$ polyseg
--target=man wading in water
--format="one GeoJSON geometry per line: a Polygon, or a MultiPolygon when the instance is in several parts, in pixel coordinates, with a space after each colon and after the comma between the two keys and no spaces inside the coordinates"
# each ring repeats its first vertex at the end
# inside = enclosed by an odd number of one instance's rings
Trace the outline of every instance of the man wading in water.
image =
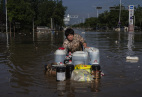
{"type": "MultiPolygon", "coordinates": [[[[63,43],[63,47],[67,49],[68,51],[69,52],[74,53],[72,52],[79,51],[83,51],[83,47],[86,48],[90,48],[88,47],[87,46],[87,45],[84,39],[83,40],[83,36],[82,38],[79,34],[74,34],[74,30],[70,28],[68,28],[65,32],[66,39],[65,39],[63,43]]],[[[53,68],[52,65],[57,65],[57,63],[50,63],[52,64],[47,64],[49,65],[45,66],[47,72],[48,71],[47,73],[49,73],[53,75],[56,75],[56,68],[53,68]]]]}
{"type": "Polygon", "coordinates": [[[69,27],[66,31],[65,29],[65,34],[66,38],[63,43],[63,47],[67,49],[69,53],[70,50],[72,53],[76,51],[83,51],[83,46],[84,48],[88,48],[87,45],[87,44],[83,38],[84,37],[82,37],[78,34],[74,34],[74,30],[70,28],[69,27]]]}

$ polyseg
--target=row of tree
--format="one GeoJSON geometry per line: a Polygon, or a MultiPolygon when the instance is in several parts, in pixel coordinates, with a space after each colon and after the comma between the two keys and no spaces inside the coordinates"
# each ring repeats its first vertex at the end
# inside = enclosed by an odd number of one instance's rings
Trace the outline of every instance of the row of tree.
{"type": "MultiPolygon", "coordinates": [[[[93,28],[101,28],[105,26],[106,27],[112,28],[120,25],[117,24],[119,24],[118,22],[119,20],[119,15],[120,9],[119,11],[119,6],[116,6],[114,7],[115,9],[109,11],[105,11],[104,13],[99,14],[98,18],[96,17],[87,18],[85,21],[85,23],[82,23],[78,24],[72,26],[74,27],[78,27],[93,28]]],[[[134,22],[135,26],[142,27],[142,8],[139,4],[138,7],[135,7],[134,16],[134,22]]],[[[128,21],[129,13],[128,9],[125,9],[124,5],[123,7],[122,5],[121,11],[120,24],[121,26],[128,26],[128,21]]]]}
{"type": "MultiPolygon", "coordinates": [[[[51,18],[52,18],[54,26],[54,27],[58,28],[64,25],[63,19],[65,14],[66,9],[67,9],[66,7],[62,5],[62,0],[56,0],[58,1],[52,0],[7,0],[7,8],[8,20],[9,28],[18,27],[21,29],[32,29],[33,23],[35,24],[35,28],[37,26],[46,26],[50,27],[51,25],[51,18]]],[[[0,4],[0,14],[3,19],[2,18],[0,19],[1,23],[5,24],[5,0],[2,0],[0,4]]]]}

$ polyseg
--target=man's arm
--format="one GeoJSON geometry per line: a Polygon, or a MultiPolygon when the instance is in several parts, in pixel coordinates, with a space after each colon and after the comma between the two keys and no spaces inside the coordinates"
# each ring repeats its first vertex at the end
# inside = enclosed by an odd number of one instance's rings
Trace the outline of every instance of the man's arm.
{"type": "Polygon", "coordinates": [[[86,46],[88,45],[87,44],[84,38],[80,35],[78,35],[78,37],[80,41],[83,45],[84,48],[90,48],[86,46]]]}
{"type": "Polygon", "coordinates": [[[68,44],[67,39],[65,39],[62,46],[63,47],[67,49],[68,45],[66,44],[68,44]]]}
{"type": "Polygon", "coordinates": [[[83,43],[83,47],[86,48],[87,47],[87,43],[83,43]]]}
{"type": "Polygon", "coordinates": [[[87,43],[83,43],[83,47],[85,48],[89,48],[91,47],[87,47],[87,43]]]}

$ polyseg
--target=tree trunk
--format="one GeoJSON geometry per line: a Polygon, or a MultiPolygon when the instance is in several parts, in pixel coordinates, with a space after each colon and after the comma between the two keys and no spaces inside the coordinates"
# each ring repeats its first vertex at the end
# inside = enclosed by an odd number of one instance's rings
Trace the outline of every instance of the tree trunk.
{"type": "Polygon", "coordinates": [[[10,38],[11,36],[11,21],[10,23],[10,38]]]}
{"type": "Polygon", "coordinates": [[[15,23],[14,25],[14,38],[15,36],[15,23]]]}
{"type": "Polygon", "coordinates": [[[141,20],[140,23],[140,30],[142,30],[141,27],[142,29],[141,24],[141,20]]]}

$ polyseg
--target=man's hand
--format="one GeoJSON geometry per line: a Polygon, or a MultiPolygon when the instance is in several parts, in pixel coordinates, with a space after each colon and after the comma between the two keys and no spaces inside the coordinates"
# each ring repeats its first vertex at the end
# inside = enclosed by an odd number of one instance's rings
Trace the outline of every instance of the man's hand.
{"type": "Polygon", "coordinates": [[[85,48],[89,48],[91,47],[87,47],[87,43],[83,43],[83,47],[85,48]]]}

